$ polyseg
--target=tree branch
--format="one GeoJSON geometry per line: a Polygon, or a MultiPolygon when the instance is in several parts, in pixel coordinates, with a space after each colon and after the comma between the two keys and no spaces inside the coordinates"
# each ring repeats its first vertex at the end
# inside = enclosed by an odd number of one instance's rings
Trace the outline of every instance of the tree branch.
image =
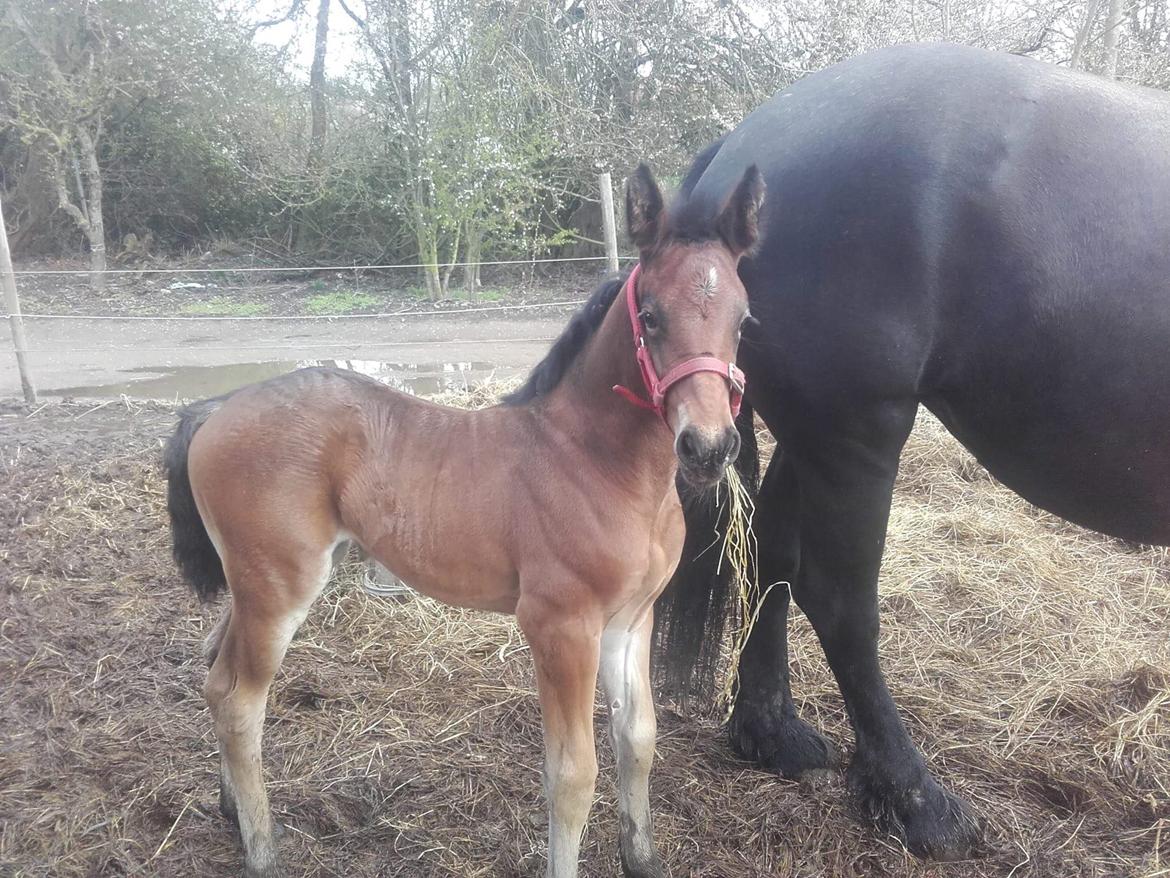
{"type": "Polygon", "coordinates": [[[291,4],[287,12],[282,16],[272,19],[259,22],[252,26],[250,31],[249,38],[254,38],[257,32],[262,29],[280,24],[288,21],[300,13],[304,5],[304,0],[292,0],[291,4]]]}

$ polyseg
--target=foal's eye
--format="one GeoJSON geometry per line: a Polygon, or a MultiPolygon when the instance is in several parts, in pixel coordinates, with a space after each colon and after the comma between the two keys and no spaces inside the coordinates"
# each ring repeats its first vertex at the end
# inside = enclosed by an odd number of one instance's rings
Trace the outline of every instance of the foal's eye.
{"type": "Polygon", "coordinates": [[[659,329],[659,322],[654,313],[644,308],[639,314],[639,318],[644,330],[651,335],[659,329]]]}

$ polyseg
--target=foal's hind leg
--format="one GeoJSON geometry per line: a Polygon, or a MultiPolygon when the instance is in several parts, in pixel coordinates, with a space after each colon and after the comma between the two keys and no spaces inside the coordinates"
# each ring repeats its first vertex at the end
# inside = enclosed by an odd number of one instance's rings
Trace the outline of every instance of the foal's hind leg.
{"type": "Polygon", "coordinates": [[[249,878],[274,878],[279,874],[274,829],[261,771],[261,741],[268,689],[291,640],[326,581],[331,568],[329,553],[315,560],[290,567],[284,560],[279,566],[252,562],[227,567],[234,598],[230,618],[205,686],[206,699],[214,719],[221,758],[221,809],[238,823],[245,854],[245,875],[249,878]]]}
{"type": "Polygon", "coordinates": [[[203,653],[206,664],[210,668],[215,664],[231,618],[231,606],[230,601],[225,607],[219,619],[204,641],[203,653]]]}
{"type": "Polygon", "coordinates": [[[649,793],[649,776],[655,750],[656,722],[649,673],[649,656],[653,617],[649,617],[634,630],[612,623],[602,636],[601,676],[610,712],[610,736],[616,759],[619,781],[620,853],[624,874],[630,878],[664,878],[665,870],[653,843],[649,793]]]}

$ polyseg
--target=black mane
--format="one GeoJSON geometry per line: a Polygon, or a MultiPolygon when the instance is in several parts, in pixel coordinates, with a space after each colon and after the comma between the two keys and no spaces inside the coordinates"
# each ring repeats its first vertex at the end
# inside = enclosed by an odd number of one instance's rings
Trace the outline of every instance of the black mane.
{"type": "Polygon", "coordinates": [[[559,384],[572,363],[602,322],[609,308],[621,290],[628,276],[627,271],[617,278],[604,282],[596,289],[587,302],[570,320],[567,326],[551,347],[548,353],[532,370],[522,386],[502,398],[505,405],[521,405],[529,403],[550,391],[559,384]]]}

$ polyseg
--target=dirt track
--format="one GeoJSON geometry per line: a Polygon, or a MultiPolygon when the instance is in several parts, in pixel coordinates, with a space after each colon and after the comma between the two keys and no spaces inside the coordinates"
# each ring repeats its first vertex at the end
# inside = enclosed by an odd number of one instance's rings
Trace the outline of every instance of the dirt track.
{"type": "MultiPolygon", "coordinates": [[[[31,364],[37,388],[48,397],[59,396],[63,390],[137,381],[181,368],[326,359],[413,364],[476,363],[484,366],[470,371],[470,378],[482,378],[491,373],[504,378],[521,374],[541,357],[568,319],[563,309],[542,310],[540,317],[491,314],[349,320],[237,321],[115,321],[29,320],[27,330],[31,364]]],[[[0,398],[19,396],[20,386],[7,321],[0,322],[0,398]]],[[[174,399],[176,393],[129,388],[130,395],[174,399]]],[[[82,398],[96,394],[72,390],[71,395],[82,398]]],[[[207,396],[219,391],[197,391],[189,396],[207,396]]]]}

